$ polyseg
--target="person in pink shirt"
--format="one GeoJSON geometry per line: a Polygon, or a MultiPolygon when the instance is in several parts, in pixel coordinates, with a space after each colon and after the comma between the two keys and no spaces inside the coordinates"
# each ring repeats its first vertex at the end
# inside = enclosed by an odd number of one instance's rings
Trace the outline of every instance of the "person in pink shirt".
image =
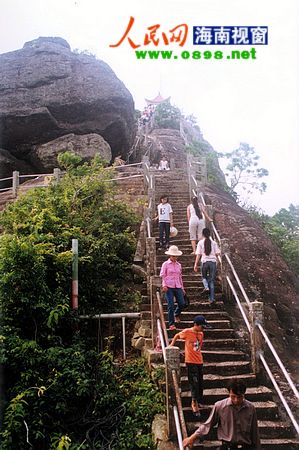
{"type": "Polygon", "coordinates": [[[182,269],[181,265],[177,260],[178,256],[182,256],[182,251],[179,250],[177,246],[173,245],[164,253],[169,256],[169,259],[163,263],[161,268],[160,275],[162,279],[162,290],[165,294],[168,306],[168,322],[170,330],[176,330],[175,322],[180,322],[180,314],[185,305],[184,297],[185,293],[182,277],[182,269]],[[175,309],[174,302],[174,296],[177,301],[177,306],[175,309]]]}

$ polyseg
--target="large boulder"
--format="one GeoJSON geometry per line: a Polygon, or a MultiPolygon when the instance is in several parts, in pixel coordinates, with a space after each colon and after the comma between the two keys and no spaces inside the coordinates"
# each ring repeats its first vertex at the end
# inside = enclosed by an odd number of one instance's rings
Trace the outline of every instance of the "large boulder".
{"type": "Polygon", "coordinates": [[[68,134],[49,142],[35,147],[29,155],[34,167],[41,171],[53,171],[54,168],[58,166],[57,158],[58,154],[67,151],[73,152],[81,156],[84,162],[90,160],[95,156],[98,155],[108,162],[111,160],[111,149],[108,143],[100,135],[93,133],[94,134],[80,135],[68,134]]]}
{"type": "Polygon", "coordinates": [[[0,55],[0,146],[8,150],[17,158],[26,158],[32,146],[42,144],[67,134],[73,133],[79,135],[93,133],[100,134],[111,146],[113,156],[120,155],[124,158],[134,138],[134,103],[130,93],[106,63],[84,53],[79,54],[72,52],[68,43],[60,38],[41,38],[25,43],[23,49],[0,55]]]}

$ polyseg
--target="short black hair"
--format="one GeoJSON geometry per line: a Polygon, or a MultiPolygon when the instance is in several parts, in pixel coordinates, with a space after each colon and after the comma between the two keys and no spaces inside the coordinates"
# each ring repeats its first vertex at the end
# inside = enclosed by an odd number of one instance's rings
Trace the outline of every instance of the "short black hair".
{"type": "Polygon", "coordinates": [[[168,204],[169,200],[169,199],[167,195],[162,195],[160,198],[160,202],[162,202],[162,199],[166,199],[168,204]]]}
{"type": "Polygon", "coordinates": [[[232,391],[234,394],[239,395],[244,395],[246,391],[246,387],[245,383],[241,380],[237,379],[232,379],[229,383],[227,387],[228,391],[232,391]]]}

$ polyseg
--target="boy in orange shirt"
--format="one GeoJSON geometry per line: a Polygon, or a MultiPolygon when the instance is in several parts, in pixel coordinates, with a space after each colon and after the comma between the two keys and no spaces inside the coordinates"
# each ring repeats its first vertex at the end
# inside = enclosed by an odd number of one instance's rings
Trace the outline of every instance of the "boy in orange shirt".
{"type": "Polygon", "coordinates": [[[185,341],[185,361],[187,368],[188,380],[190,387],[192,399],[191,407],[194,414],[198,414],[203,402],[203,359],[201,351],[203,340],[203,326],[209,326],[204,316],[199,315],[194,318],[194,323],[193,327],[185,329],[175,335],[171,341],[170,346],[173,346],[178,339],[181,339],[185,341]]]}

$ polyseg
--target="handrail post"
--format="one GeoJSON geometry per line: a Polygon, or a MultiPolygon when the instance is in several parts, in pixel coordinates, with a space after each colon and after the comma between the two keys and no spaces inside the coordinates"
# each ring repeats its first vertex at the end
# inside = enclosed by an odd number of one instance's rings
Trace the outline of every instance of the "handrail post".
{"type": "Polygon", "coordinates": [[[60,168],[54,168],[53,172],[53,176],[55,181],[55,184],[58,184],[61,178],[61,172],[60,168]]]}
{"type": "Polygon", "coordinates": [[[174,417],[173,412],[173,407],[176,403],[176,399],[174,387],[173,382],[173,372],[174,370],[177,376],[177,380],[180,380],[180,348],[173,346],[167,346],[165,350],[166,352],[166,398],[167,412],[168,434],[170,439],[176,436],[176,429],[174,417]]]}
{"type": "Polygon", "coordinates": [[[143,156],[142,160],[142,164],[144,179],[144,186],[146,190],[149,186],[148,187],[149,171],[148,169],[149,165],[149,158],[147,156],[143,156]]]}
{"type": "MultiPolygon", "coordinates": [[[[146,253],[145,260],[146,264],[147,280],[147,288],[148,296],[152,295],[151,294],[150,279],[151,276],[155,276],[156,274],[156,247],[155,238],[153,237],[146,237],[145,241],[146,253]]],[[[145,225],[146,227],[146,222],[145,225]]]]}
{"type": "Polygon", "coordinates": [[[147,146],[148,139],[149,129],[149,124],[147,121],[145,124],[145,136],[144,145],[147,146]]]}
{"type": "Polygon", "coordinates": [[[264,320],[264,313],[263,302],[255,300],[249,304],[249,315],[251,327],[251,331],[250,335],[251,341],[251,360],[253,373],[257,375],[260,373],[259,354],[263,352],[263,348],[262,337],[258,328],[257,324],[263,324],[264,320]]]}
{"type": "Polygon", "coordinates": [[[157,318],[159,314],[159,307],[156,295],[157,290],[159,290],[161,286],[161,278],[158,276],[154,275],[149,278],[150,284],[150,290],[151,312],[151,326],[152,344],[152,348],[155,348],[157,335],[157,318]]]}
{"type": "Polygon", "coordinates": [[[13,171],[13,184],[12,189],[13,195],[16,199],[19,186],[19,171],[13,171]]]}
{"type": "MultiPolygon", "coordinates": [[[[209,217],[213,218],[213,209],[212,205],[209,204],[205,206],[206,211],[209,217]]],[[[211,233],[212,235],[213,233],[213,229],[212,231],[211,224],[209,223],[205,225],[207,226],[206,227],[210,229],[211,233]]]]}

